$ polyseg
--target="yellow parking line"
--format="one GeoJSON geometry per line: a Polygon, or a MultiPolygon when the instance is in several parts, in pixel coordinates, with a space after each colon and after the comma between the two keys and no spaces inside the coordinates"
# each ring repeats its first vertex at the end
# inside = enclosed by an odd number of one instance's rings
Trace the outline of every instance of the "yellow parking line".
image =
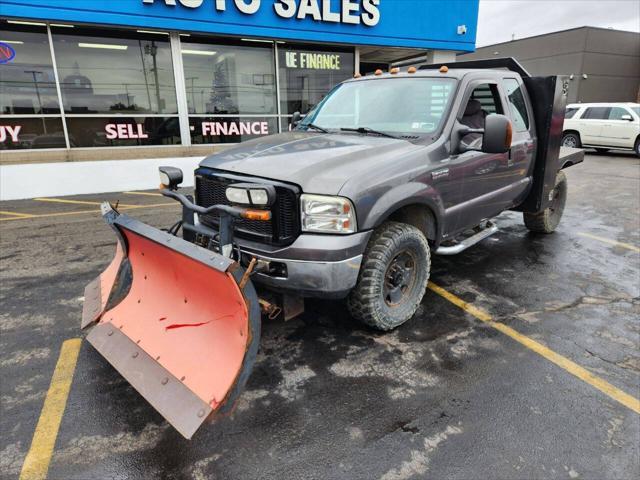
{"type": "MultiPolygon", "coordinates": [[[[90,201],[71,200],[67,199],[49,198],[35,198],[32,200],[41,202],[62,203],[68,204],[91,205],[101,205],[102,202],[90,201]]],[[[123,206],[134,206],[132,205],[120,204],[123,206]]]]}
{"type": "Polygon", "coordinates": [[[613,245],[619,247],[631,250],[632,251],[640,253],[640,248],[635,246],[631,244],[625,243],[620,242],[606,238],[597,236],[589,233],[579,232],[578,234],[584,237],[590,238],[601,242],[613,245]]]}
{"type": "Polygon", "coordinates": [[[4,211],[0,211],[0,214],[4,215],[13,216],[19,218],[29,218],[33,216],[34,215],[28,214],[19,213],[4,211]]]}
{"type": "Polygon", "coordinates": [[[81,344],[81,338],[67,340],[63,343],[58,361],[56,365],[39,419],[35,430],[30,448],[23,464],[19,480],[34,480],[46,478],[54,448],[59,428],[65,408],[73,377],[81,344]]]}
{"type": "Polygon", "coordinates": [[[125,194],[134,195],[153,196],[163,196],[162,194],[158,193],[144,192],[128,191],[126,192],[122,192],[125,194]]]}
{"type": "MultiPolygon", "coordinates": [[[[64,216],[69,216],[92,213],[100,213],[100,210],[95,210],[85,210],[70,212],[61,212],[46,214],[21,214],[25,216],[6,218],[0,218],[0,222],[6,221],[23,220],[27,219],[44,218],[64,216]]],[[[176,201],[171,203],[166,203],[143,205],[119,206],[118,210],[129,210],[151,208],[156,208],[170,206],[178,207],[179,205],[176,201]]]]}
{"type": "Polygon", "coordinates": [[[540,343],[520,333],[514,329],[502,323],[494,321],[490,314],[468,303],[442,288],[430,282],[428,288],[444,298],[488,325],[508,336],[522,345],[555,364],[569,373],[595,388],[624,406],[640,414],[640,399],[634,397],[621,390],[577,364],[540,343]]]}

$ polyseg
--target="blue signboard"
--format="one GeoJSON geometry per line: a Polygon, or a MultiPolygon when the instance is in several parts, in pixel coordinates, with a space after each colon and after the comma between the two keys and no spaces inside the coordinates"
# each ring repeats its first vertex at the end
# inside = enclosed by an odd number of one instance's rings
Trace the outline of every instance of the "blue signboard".
{"type": "Polygon", "coordinates": [[[192,32],[198,32],[344,44],[443,49],[474,51],[475,45],[479,0],[0,0],[0,15],[4,17],[112,25],[192,32]]]}

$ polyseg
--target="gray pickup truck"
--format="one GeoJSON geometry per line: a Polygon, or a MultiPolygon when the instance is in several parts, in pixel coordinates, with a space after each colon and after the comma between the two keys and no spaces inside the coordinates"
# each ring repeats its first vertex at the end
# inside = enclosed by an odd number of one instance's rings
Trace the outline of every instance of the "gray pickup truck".
{"type": "Polygon", "coordinates": [[[240,395],[255,362],[260,339],[262,313],[290,318],[304,310],[304,296],[346,298],[351,315],[372,327],[387,331],[412,318],[425,293],[431,265],[431,253],[449,255],[461,252],[497,231],[491,219],[506,210],[521,210],[528,230],[549,234],[557,228],[567,199],[567,181],[562,169],[583,160],[582,150],[560,151],[567,84],[561,77],[531,77],[511,58],[446,66],[427,66],[354,78],[335,87],[304,119],[294,115],[292,131],[247,142],[204,159],[195,173],[195,198],[177,191],[184,175],[178,168],[160,167],[162,194],[183,204],[182,219],[163,232],[103,204],[103,216],[117,236],[116,255],[106,270],[86,287],[81,327],[90,329],[87,339],[183,436],[190,438],[205,420],[229,412],[240,395]]]}
{"type": "MultiPolygon", "coordinates": [[[[412,318],[424,294],[431,265],[431,254],[455,255],[497,231],[491,219],[506,210],[521,210],[528,230],[544,233],[554,232],[561,218],[567,195],[567,180],[561,169],[583,160],[581,151],[560,151],[567,84],[561,77],[531,77],[511,58],[490,61],[457,63],[450,67],[428,66],[353,78],[335,87],[302,121],[295,114],[293,131],[249,141],[204,159],[195,173],[195,204],[206,207],[218,203],[231,203],[224,192],[234,183],[271,184],[277,193],[271,222],[241,220],[235,223],[235,235],[245,266],[251,256],[260,260],[253,281],[291,296],[345,298],[352,315],[370,326],[387,331],[412,318]]],[[[198,215],[186,207],[183,220],[184,239],[209,248],[217,233],[217,214],[198,215]]]]}

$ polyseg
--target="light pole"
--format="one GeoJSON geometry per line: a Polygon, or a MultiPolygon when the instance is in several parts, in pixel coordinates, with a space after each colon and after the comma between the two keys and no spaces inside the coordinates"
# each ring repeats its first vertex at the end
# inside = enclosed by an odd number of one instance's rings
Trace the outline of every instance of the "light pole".
{"type": "MultiPolygon", "coordinates": [[[[41,115],[44,114],[42,105],[41,96],[39,90],[39,84],[37,79],[37,75],[44,73],[41,71],[30,70],[32,71],[25,71],[25,73],[31,73],[33,77],[34,84],[35,86],[39,109],[41,115]]],[[[41,117],[43,125],[44,134],[47,134],[46,122],[44,117],[41,117]]]]}

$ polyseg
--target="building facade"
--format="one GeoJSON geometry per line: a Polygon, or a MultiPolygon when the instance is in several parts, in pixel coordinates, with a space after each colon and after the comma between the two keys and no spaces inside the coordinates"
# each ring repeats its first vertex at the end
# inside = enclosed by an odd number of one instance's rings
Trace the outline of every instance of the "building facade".
{"type": "Polygon", "coordinates": [[[458,60],[471,60],[501,57],[515,57],[533,75],[551,75],[564,74],[570,76],[569,102],[640,102],[640,34],[638,33],[591,27],[582,27],[478,48],[474,53],[458,55],[458,60]]]}
{"type": "Polygon", "coordinates": [[[419,52],[436,52],[454,61],[456,52],[474,50],[478,1],[364,0],[99,0],[71,2],[67,0],[0,0],[0,151],[3,165],[34,161],[113,159],[196,155],[208,150],[199,147],[235,143],[288,129],[293,112],[306,113],[336,84],[354,75],[360,66],[386,64],[419,52]]]}

